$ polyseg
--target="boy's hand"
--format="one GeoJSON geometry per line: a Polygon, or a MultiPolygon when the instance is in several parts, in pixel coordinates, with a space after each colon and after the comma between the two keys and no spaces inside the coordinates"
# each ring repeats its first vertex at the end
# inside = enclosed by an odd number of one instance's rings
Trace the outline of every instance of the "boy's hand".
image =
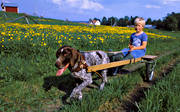
{"type": "Polygon", "coordinates": [[[130,52],[134,50],[134,46],[133,45],[129,45],[129,49],[131,49],[127,52],[130,52]]]}

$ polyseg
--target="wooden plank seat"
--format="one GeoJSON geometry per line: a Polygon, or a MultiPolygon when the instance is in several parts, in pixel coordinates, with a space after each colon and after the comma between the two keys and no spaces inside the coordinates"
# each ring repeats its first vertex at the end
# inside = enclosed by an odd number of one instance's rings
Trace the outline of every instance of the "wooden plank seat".
{"type": "Polygon", "coordinates": [[[157,58],[157,56],[150,55],[146,55],[141,58],[144,60],[150,61],[153,60],[157,58]]]}

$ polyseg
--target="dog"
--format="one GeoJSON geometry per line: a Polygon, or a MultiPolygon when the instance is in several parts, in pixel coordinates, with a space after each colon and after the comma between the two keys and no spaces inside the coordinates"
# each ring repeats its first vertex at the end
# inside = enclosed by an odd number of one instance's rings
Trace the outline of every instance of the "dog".
{"type": "MultiPolygon", "coordinates": [[[[67,68],[70,70],[72,76],[76,78],[78,78],[82,80],[82,83],[73,89],[73,90],[70,95],[70,98],[73,98],[81,100],[83,96],[82,94],[82,90],[93,82],[92,77],[92,73],[88,73],[87,70],[88,66],[103,64],[109,63],[110,61],[109,57],[108,56],[105,52],[101,51],[84,52],[80,52],[80,51],[73,48],[69,46],[63,46],[57,50],[56,55],[57,59],[55,65],[58,69],[56,76],[60,76],[67,68]]],[[[105,69],[101,71],[102,77],[102,82],[100,85],[100,90],[103,90],[104,86],[107,81],[107,69],[105,69]]]]}

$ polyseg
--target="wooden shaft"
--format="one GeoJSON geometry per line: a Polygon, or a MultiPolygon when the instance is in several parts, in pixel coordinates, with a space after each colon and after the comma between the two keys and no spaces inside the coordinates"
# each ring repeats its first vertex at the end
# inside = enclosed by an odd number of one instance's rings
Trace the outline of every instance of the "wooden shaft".
{"type": "Polygon", "coordinates": [[[120,61],[112,62],[110,63],[97,65],[91,66],[88,67],[88,72],[91,72],[105,69],[110,68],[111,68],[115,67],[129,64],[134,63],[135,63],[142,60],[142,58],[135,58],[137,59],[132,59],[120,61]]]}
{"type": "MultiPolygon", "coordinates": [[[[103,52],[107,53],[111,53],[118,54],[116,53],[128,52],[126,51],[104,51],[103,52]]],[[[101,50],[93,50],[89,51],[79,51],[82,52],[92,52],[103,51],[101,50]]]]}

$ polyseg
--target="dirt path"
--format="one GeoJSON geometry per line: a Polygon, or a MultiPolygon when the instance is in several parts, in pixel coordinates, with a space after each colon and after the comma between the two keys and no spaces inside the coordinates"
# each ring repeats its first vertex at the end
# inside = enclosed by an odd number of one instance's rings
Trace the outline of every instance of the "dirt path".
{"type": "Polygon", "coordinates": [[[170,61],[169,62],[166,66],[163,67],[161,71],[158,75],[159,77],[154,79],[152,82],[143,82],[139,84],[122,99],[124,99],[118,108],[110,110],[108,111],[112,112],[110,111],[117,112],[125,112],[136,111],[134,112],[138,111],[138,107],[136,106],[138,102],[139,102],[143,99],[145,98],[145,93],[144,95],[145,91],[146,91],[153,85],[154,85],[165,76],[167,76],[173,69],[176,65],[180,63],[180,56],[178,56],[178,57],[170,61]]]}

